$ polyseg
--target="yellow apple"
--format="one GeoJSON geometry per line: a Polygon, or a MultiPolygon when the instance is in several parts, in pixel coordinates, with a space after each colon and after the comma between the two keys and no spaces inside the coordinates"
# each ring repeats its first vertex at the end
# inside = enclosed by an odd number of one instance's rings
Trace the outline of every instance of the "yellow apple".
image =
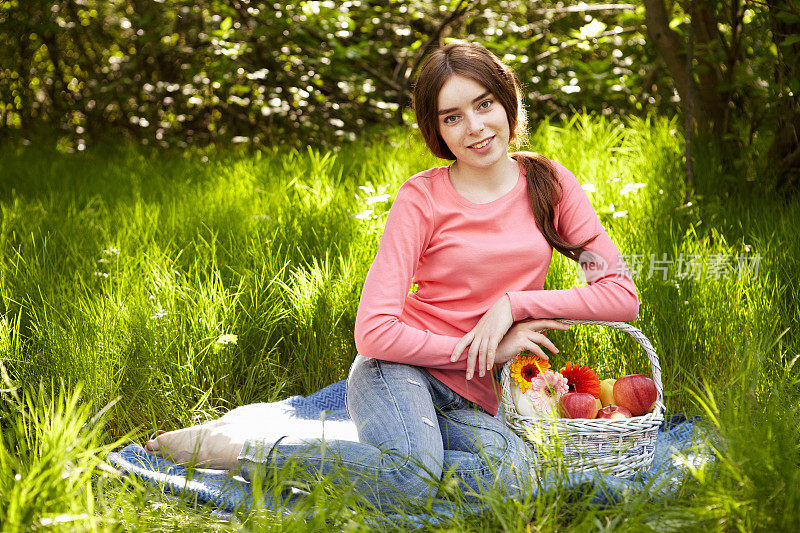
{"type": "Polygon", "coordinates": [[[595,398],[598,411],[599,412],[603,407],[601,400],[599,398],[595,398]]]}
{"type": "Polygon", "coordinates": [[[608,378],[600,381],[600,400],[603,407],[614,404],[614,398],[613,394],[614,386],[616,379],[612,378],[608,378]]]}

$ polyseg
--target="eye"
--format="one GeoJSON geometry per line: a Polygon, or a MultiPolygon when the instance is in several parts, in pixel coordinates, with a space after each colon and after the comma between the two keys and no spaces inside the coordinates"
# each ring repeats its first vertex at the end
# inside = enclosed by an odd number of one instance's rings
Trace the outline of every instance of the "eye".
{"type": "Polygon", "coordinates": [[[480,109],[486,109],[490,107],[493,102],[493,100],[489,99],[482,101],[481,104],[479,106],[480,109]]]}
{"type": "Polygon", "coordinates": [[[448,119],[454,119],[458,117],[455,115],[449,115],[443,119],[443,122],[446,124],[451,124],[455,121],[451,121],[448,119]]]}

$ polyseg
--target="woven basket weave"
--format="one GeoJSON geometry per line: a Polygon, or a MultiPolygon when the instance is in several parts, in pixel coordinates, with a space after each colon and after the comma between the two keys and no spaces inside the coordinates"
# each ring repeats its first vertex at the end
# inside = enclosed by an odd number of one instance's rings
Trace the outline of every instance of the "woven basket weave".
{"type": "Polygon", "coordinates": [[[501,396],[506,424],[531,446],[532,469],[537,470],[544,466],[555,466],[563,462],[567,470],[581,472],[595,469],[621,477],[629,477],[648,468],[653,460],[656,436],[664,417],[663,390],[659,360],[650,342],[640,330],[626,323],[615,322],[561,319],[564,323],[608,326],[628,333],[643,347],[649,359],[653,378],[657,389],[657,400],[653,411],[644,415],[625,419],[589,419],[543,418],[525,416],[518,413],[512,397],[510,367],[513,360],[506,362],[501,372],[501,396]]]}

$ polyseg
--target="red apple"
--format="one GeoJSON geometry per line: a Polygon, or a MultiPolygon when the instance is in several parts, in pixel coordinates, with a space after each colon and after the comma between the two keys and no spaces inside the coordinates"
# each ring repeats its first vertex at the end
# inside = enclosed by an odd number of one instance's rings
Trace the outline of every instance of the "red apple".
{"type": "Polygon", "coordinates": [[[632,418],[630,410],[625,407],[616,405],[610,405],[605,407],[598,412],[597,418],[610,419],[632,418]]]}
{"type": "Polygon", "coordinates": [[[580,392],[570,392],[565,394],[561,397],[560,404],[562,417],[567,418],[587,418],[592,419],[596,417],[598,410],[596,398],[592,394],[580,392]]]}
{"type": "Polygon", "coordinates": [[[651,411],[657,399],[657,391],[656,386],[653,380],[645,375],[636,374],[621,377],[615,382],[613,390],[614,401],[616,405],[622,406],[628,408],[633,416],[641,416],[651,411]]]}

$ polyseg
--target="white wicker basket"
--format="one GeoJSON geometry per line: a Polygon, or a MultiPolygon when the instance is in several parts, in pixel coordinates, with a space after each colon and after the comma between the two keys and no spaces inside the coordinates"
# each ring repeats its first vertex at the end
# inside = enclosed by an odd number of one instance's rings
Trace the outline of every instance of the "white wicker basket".
{"type": "Polygon", "coordinates": [[[659,360],[650,342],[640,330],[626,323],[599,321],[560,319],[564,323],[608,326],[628,333],[643,347],[650,361],[652,374],[657,390],[657,402],[651,413],[626,419],[593,419],[537,418],[519,414],[512,399],[510,368],[513,359],[506,363],[501,372],[501,396],[506,424],[531,446],[532,470],[563,464],[567,470],[580,472],[597,469],[621,477],[629,477],[648,468],[652,462],[657,432],[664,418],[663,390],[659,360]]]}

